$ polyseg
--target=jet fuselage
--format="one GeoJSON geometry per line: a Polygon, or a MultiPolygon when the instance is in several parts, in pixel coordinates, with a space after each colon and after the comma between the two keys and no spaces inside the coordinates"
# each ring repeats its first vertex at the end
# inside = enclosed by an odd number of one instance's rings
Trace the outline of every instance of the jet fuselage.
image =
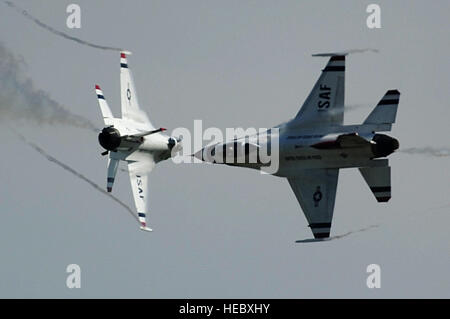
{"type": "Polygon", "coordinates": [[[387,157],[399,147],[399,141],[387,135],[371,132],[367,125],[355,126],[341,126],[335,131],[331,128],[321,131],[298,128],[290,128],[289,124],[276,130],[271,129],[269,134],[260,134],[239,138],[229,142],[212,144],[204,148],[195,154],[196,157],[206,162],[264,170],[264,168],[274,164],[273,160],[278,161],[278,169],[270,173],[276,176],[287,177],[294,176],[299,169],[326,168],[346,168],[367,166],[373,158],[387,157]],[[260,153],[262,149],[271,158],[271,162],[263,161],[260,153]],[[278,151],[276,151],[277,146],[272,147],[273,141],[278,139],[278,151]],[[253,151],[245,144],[258,146],[253,151]],[[338,138],[344,136],[349,138],[338,138]],[[359,128],[359,132],[354,130],[359,128]]]}

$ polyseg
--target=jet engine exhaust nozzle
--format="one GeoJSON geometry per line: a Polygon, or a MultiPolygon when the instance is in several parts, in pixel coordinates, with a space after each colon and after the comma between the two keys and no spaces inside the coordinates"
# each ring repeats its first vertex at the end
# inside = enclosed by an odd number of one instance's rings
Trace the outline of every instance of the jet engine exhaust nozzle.
{"type": "Polygon", "coordinates": [[[391,154],[396,150],[399,148],[399,141],[396,139],[387,135],[381,134],[375,134],[372,140],[376,144],[372,144],[372,151],[375,157],[385,157],[391,154]]]}
{"type": "Polygon", "coordinates": [[[109,127],[104,127],[100,134],[99,132],[98,138],[100,145],[105,149],[109,151],[113,151],[117,149],[120,145],[121,141],[121,137],[119,131],[113,127],[111,126],[109,127]]]}

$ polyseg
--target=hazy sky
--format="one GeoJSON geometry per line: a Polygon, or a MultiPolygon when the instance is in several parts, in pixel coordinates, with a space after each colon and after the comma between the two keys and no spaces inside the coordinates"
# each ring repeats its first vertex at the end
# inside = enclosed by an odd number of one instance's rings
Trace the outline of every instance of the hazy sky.
{"type": "MultiPolygon", "coordinates": [[[[378,204],[356,169],[341,170],[331,235],[340,235],[374,225],[379,226],[326,243],[295,243],[313,237],[299,205],[286,180],[246,169],[203,164],[175,165],[170,160],[159,164],[150,176],[150,222],[154,233],[142,232],[124,208],[26,146],[7,128],[7,122],[48,152],[101,185],[106,185],[106,160],[93,132],[63,124],[46,125],[3,118],[0,122],[3,154],[0,160],[0,297],[53,297],[218,298],[222,297],[279,298],[330,297],[349,298],[450,297],[450,241],[449,157],[402,154],[391,155],[393,197],[388,204],[378,204]],[[373,263],[381,265],[381,289],[366,288],[366,266],[373,263]],[[82,275],[81,289],[66,288],[67,264],[80,264],[82,275]]],[[[449,23],[450,2],[442,1],[93,1],[15,1],[19,5],[54,28],[91,42],[133,50],[128,64],[133,70],[140,102],[156,126],[192,128],[194,119],[202,119],[205,127],[269,127],[294,117],[316,80],[327,60],[310,57],[312,53],[371,47],[381,53],[354,54],[347,58],[346,103],[364,105],[345,115],[345,123],[360,123],[388,89],[398,89],[402,94],[392,135],[399,139],[401,147],[449,147],[449,23]],[[381,5],[382,29],[366,28],[366,6],[372,2],[381,5]],[[81,29],[66,28],[66,5],[75,2],[81,6],[81,29]]],[[[93,86],[99,83],[114,113],[119,115],[119,53],[89,48],[49,33],[0,2],[0,42],[27,63],[26,70],[36,86],[72,112],[88,118],[101,129],[103,125],[93,86]]],[[[127,173],[118,172],[114,194],[129,205],[133,205],[127,173]]]]}

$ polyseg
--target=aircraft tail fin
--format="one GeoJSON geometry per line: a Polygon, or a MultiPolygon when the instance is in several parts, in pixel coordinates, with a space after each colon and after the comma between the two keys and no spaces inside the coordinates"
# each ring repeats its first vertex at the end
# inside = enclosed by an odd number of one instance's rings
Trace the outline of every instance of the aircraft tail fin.
{"type": "Polygon", "coordinates": [[[128,65],[127,54],[131,54],[123,50],[120,55],[120,80],[121,98],[121,102],[122,118],[135,122],[138,127],[143,130],[151,130],[156,129],[151,123],[146,113],[140,108],[137,96],[136,90],[132,73],[128,65]]]}
{"type": "Polygon", "coordinates": [[[364,179],[370,188],[375,197],[378,202],[387,202],[391,197],[391,171],[390,167],[386,161],[386,166],[368,167],[364,167],[358,168],[364,179]]]}
{"type": "Polygon", "coordinates": [[[383,97],[374,109],[369,115],[366,119],[363,124],[391,124],[395,122],[398,105],[399,103],[400,93],[397,89],[387,91],[383,97]]]}

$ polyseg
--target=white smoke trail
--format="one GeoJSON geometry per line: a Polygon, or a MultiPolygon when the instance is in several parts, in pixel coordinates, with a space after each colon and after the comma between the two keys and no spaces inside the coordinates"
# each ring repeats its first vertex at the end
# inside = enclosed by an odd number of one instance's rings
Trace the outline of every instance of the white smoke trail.
{"type": "Polygon", "coordinates": [[[25,64],[22,58],[16,56],[0,42],[0,120],[27,120],[35,122],[39,124],[54,124],[69,125],[81,128],[86,128],[96,132],[98,131],[95,125],[87,119],[81,116],[72,113],[50,97],[48,93],[40,89],[36,88],[31,78],[27,77],[24,71],[25,64]]]}
{"type": "Polygon", "coordinates": [[[329,240],[331,240],[340,239],[348,236],[355,233],[364,232],[369,230],[375,228],[379,227],[379,225],[372,225],[358,230],[352,231],[350,231],[346,233],[339,235],[332,236],[329,240]]]}
{"type": "Polygon", "coordinates": [[[110,193],[106,191],[101,187],[94,182],[89,179],[69,166],[63,163],[54,157],[49,154],[44,150],[35,144],[29,141],[23,136],[16,132],[15,133],[21,140],[47,159],[48,160],[54,163],[82,180],[86,182],[90,185],[95,189],[107,196],[113,200],[127,210],[134,219],[139,222],[137,217],[133,210],[119,199],[110,193]]]}
{"type": "Polygon", "coordinates": [[[347,113],[352,112],[356,110],[367,106],[368,105],[360,104],[348,104],[350,105],[345,105],[343,109],[333,109],[328,111],[329,114],[338,115],[336,114],[345,113],[343,114],[347,113]]]}
{"type": "Polygon", "coordinates": [[[57,30],[50,26],[40,21],[40,20],[33,16],[25,10],[19,7],[15,4],[10,1],[4,1],[8,6],[14,9],[28,19],[29,19],[39,26],[54,34],[62,37],[69,40],[74,41],[80,44],[95,48],[104,50],[123,51],[121,48],[107,46],[99,45],[94,43],[88,42],[83,40],[69,35],[61,31],[57,30]]]}
{"type": "Polygon", "coordinates": [[[419,154],[436,157],[446,157],[450,156],[450,148],[446,147],[441,148],[429,147],[410,147],[412,148],[408,148],[400,149],[398,152],[409,154],[419,154]]]}

